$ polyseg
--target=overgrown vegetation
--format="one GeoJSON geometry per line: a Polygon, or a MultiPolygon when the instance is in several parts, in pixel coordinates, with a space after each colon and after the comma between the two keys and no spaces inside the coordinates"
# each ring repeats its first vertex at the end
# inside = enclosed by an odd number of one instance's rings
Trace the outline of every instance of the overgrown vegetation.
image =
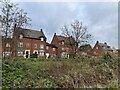
{"type": "Polygon", "coordinates": [[[3,84],[3,88],[46,88],[102,88],[100,87],[112,89],[117,89],[118,85],[118,75],[117,77],[118,71],[117,73],[118,67],[118,59],[116,58],[111,59],[106,62],[103,58],[104,57],[86,57],[82,56],[78,59],[73,59],[75,60],[69,59],[70,60],[64,59],[38,59],[34,58],[28,59],[23,59],[17,58],[13,60],[7,60],[3,61],[3,67],[2,65],[3,71],[3,76],[2,80],[3,84]]]}

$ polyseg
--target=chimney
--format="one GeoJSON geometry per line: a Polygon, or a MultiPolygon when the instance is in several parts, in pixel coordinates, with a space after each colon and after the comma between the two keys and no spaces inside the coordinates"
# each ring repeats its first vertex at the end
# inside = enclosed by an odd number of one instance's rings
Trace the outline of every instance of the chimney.
{"type": "Polygon", "coordinates": [[[95,42],[98,43],[99,43],[99,41],[95,42]]]}
{"type": "Polygon", "coordinates": [[[105,42],[103,43],[107,45],[107,43],[105,42]]]}
{"type": "Polygon", "coordinates": [[[41,32],[44,32],[42,31],[44,30],[40,29],[41,32]]]}
{"type": "Polygon", "coordinates": [[[56,35],[56,33],[53,34],[56,35]]]}

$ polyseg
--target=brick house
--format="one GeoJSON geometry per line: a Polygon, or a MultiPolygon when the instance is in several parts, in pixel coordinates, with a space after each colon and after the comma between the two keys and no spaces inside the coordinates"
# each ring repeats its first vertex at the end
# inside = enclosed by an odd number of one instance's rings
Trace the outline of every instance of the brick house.
{"type": "Polygon", "coordinates": [[[80,55],[92,55],[93,51],[92,50],[92,46],[89,44],[84,44],[86,45],[81,45],[79,49],[79,51],[80,55]]]}
{"type": "Polygon", "coordinates": [[[57,56],[57,52],[58,48],[54,45],[52,44],[46,43],[46,58],[56,58],[57,56]]]}
{"type": "Polygon", "coordinates": [[[112,53],[112,51],[113,51],[109,45],[108,46],[106,42],[104,43],[99,43],[99,42],[98,40],[93,48],[93,55],[98,56],[100,56],[105,55],[103,54],[107,52],[112,53]]]}
{"type": "Polygon", "coordinates": [[[70,37],[65,37],[60,35],[56,35],[56,33],[54,33],[54,35],[52,39],[51,44],[55,45],[57,47],[57,51],[56,54],[58,58],[63,57],[61,58],[65,57],[63,58],[69,58],[69,54],[71,50],[71,45],[70,44],[74,44],[73,41],[74,43],[74,39],[70,37]],[[69,40],[71,40],[71,43],[70,42],[69,40]]]}
{"type": "Polygon", "coordinates": [[[18,27],[17,26],[14,30],[13,39],[14,48],[13,50],[13,54],[15,57],[19,57],[30,58],[30,55],[34,54],[38,54],[38,58],[45,58],[46,50],[46,38],[42,30],[42,29],[39,31],[32,30],[30,29],[26,29],[18,27]]]}
{"type": "Polygon", "coordinates": [[[2,44],[1,43],[2,49],[2,56],[8,56],[12,55],[12,44],[11,46],[12,42],[12,38],[6,38],[3,36],[1,36],[2,44]]]}

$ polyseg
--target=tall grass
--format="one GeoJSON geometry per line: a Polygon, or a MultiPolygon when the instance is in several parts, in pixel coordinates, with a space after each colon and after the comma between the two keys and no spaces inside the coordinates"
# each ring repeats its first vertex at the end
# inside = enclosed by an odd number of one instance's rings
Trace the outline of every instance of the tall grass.
{"type": "Polygon", "coordinates": [[[118,87],[117,83],[118,78],[117,74],[118,68],[118,59],[116,58],[111,59],[107,61],[106,61],[101,57],[88,57],[82,56],[77,59],[38,59],[34,58],[30,59],[16,58],[13,60],[4,60],[2,65],[3,69],[3,76],[2,80],[3,84],[3,88],[13,88],[11,87],[20,88],[87,88],[91,87],[94,88],[98,87],[109,88],[116,88],[118,87]]]}

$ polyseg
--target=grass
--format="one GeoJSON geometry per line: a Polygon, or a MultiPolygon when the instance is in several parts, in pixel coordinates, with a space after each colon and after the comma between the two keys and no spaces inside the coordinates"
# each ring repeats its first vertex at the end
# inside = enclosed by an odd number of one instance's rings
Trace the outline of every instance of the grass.
{"type": "Polygon", "coordinates": [[[13,60],[4,60],[2,65],[3,71],[2,69],[3,75],[2,81],[3,83],[3,88],[46,88],[87,88],[91,87],[94,88],[98,87],[109,88],[117,88],[118,86],[118,77],[116,76],[118,72],[118,60],[117,58],[113,58],[107,61],[100,57],[98,58],[91,57],[87,57],[81,56],[81,58],[77,59],[54,59],[35,59],[37,58],[30,59],[16,58],[13,60]]]}

